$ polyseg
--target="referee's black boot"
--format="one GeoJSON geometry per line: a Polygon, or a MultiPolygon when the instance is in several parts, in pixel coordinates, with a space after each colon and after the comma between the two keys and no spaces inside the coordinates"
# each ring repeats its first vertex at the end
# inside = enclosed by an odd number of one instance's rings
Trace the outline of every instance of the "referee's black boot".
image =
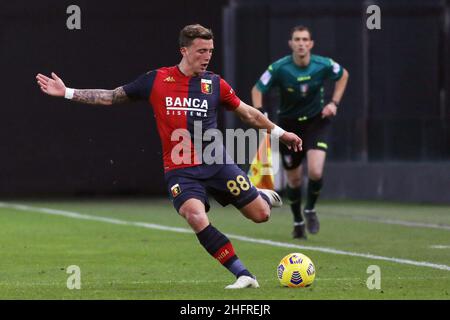
{"type": "Polygon", "coordinates": [[[320,224],[315,210],[314,209],[310,210],[306,209],[304,211],[304,217],[306,221],[306,227],[308,232],[312,234],[316,234],[318,233],[320,228],[320,224]]]}
{"type": "Polygon", "coordinates": [[[294,224],[294,228],[292,232],[292,235],[294,239],[302,239],[306,240],[307,239],[305,227],[305,223],[303,222],[301,223],[294,224]]]}

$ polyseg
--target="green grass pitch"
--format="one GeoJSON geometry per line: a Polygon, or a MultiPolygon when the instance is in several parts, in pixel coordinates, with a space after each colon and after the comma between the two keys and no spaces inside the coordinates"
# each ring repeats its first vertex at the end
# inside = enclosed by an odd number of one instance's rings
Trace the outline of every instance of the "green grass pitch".
{"type": "Polygon", "coordinates": [[[209,214],[211,222],[220,230],[229,235],[240,259],[257,277],[262,288],[231,291],[223,288],[234,281],[233,276],[205,252],[192,232],[183,232],[189,228],[185,221],[178,216],[168,200],[158,199],[115,199],[117,200],[17,201],[0,203],[0,299],[155,299],[170,300],[195,299],[209,300],[258,299],[293,300],[322,299],[450,299],[450,208],[446,206],[399,204],[372,202],[321,202],[317,207],[321,223],[320,234],[309,236],[307,242],[291,239],[291,215],[288,206],[273,210],[270,222],[257,224],[246,219],[233,207],[222,208],[214,202],[209,214]],[[316,279],[311,287],[295,289],[280,287],[276,275],[276,267],[281,258],[290,252],[302,252],[311,258],[316,267],[316,279]],[[381,271],[381,289],[369,290],[366,284],[369,275],[366,271],[370,265],[378,265],[381,271]],[[66,271],[70,265],[80,266],[81,274],[81,289],[67,289],[67,280],[70,275],[66,271]]]}

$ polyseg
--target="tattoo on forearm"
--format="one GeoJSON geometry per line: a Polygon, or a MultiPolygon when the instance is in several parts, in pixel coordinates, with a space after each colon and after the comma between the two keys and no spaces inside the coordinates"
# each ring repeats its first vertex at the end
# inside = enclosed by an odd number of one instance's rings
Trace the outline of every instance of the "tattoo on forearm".
{"type": "Polygon", "coordinates": [[[127,102],[125,101],[129,101],[129,99],[124,90],[123,87],[119,87],[113,90],[113,95],[112,102],[113,104],[127,102]]]}
{"type": "Polygon", "coordinates": [[[119,87],[113,90],[93,89],[76,89],[72,100],[83,103],[101,105],[109,105],[113,104],[122,103],[128,101],[128,97],[122,87],[119,87]]]}

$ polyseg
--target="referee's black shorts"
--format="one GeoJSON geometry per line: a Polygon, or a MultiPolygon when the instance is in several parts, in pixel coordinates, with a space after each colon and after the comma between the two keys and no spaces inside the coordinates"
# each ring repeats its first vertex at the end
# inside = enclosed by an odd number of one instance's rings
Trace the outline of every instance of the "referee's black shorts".
{"type": "Polygon", "coordinates": [[[280,152],[282,157],[282,161],[284,169],[289,170],[297,168],[302,162],[308,150],[312,150],[313,149],[327,151],[329,138],[328,137],[331,126],[331,119],[327,117],[322,119],[320,112],[319,114],[309,119],[301,121],[297,119],[284,118],[280,118],[278,122],[279,126],[283,129],[297,134],[303,141],[302,151],[298,152],[294,152],[293,150],[289,150],[283,143],[280,143],[280,152]]]}

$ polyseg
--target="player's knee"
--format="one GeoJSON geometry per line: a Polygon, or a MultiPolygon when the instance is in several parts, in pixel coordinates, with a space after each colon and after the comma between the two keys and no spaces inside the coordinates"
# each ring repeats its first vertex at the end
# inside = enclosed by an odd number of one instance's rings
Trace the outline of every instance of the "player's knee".
{"type": "Polygon", "coordinates": [[[186,220],[190,225],[194,225],[199,224],[197,223],[201,221],[201,214],[198,212],[186,210],[182,211],[180,211],[180,213],[186,220]]]}
{"type": "Polygon", "coordinates": [[[179,214],[184,218],[185,218],[189,225],[194,226],[201,224],[205,217],[205,213],[201,210],[200,209],[193,206],[182,206],[179,211],[179,214]]]}
{"type": "Polygon", "coordinates": [[[261,223],[266,222],[269,220],[270,216],[270,209],[267,205],[267,208],[263,208],[257,211],[257,213],[251,217],[252,221],[256,223],[261,223]]]}
{"type": "Polygon", "coordinates": [[[309,179],[315,180],[319,180],[321,179],[323,174],[322,170],[314,168],[313,167],[310,171],[309,169],[308,175],[309,179]]]}
{"type": "Polygon", "coordinates": [[[262,212],[261,218],[260,222],[267,222],[269,220],[271,211],[270,212],[270,207],[269,209],[262,212]]]}

